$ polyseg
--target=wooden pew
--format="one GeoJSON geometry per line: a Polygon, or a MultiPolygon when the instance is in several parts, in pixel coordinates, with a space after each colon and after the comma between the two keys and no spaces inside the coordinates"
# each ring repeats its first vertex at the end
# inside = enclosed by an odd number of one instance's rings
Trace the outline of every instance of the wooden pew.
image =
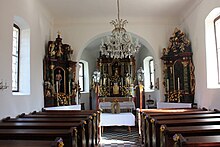
{"type": "MultiPolygon", "coordinates": [[[[181,134],[185,136],[185,137],[190,136],[203,136],[216,135],[220,135],[220,125],[207,125],[195,126],[191,126],[173,127],[168,127],[165,125],[160,126],[162,127],[160,140],[161,139],[160,143],[160,147],[169,147],[174,146],[177,140],[178,140],[177,136],[174,135],[177,134],[181,134]]],[[[220,141],[220,137],[218,140],[220,141]]]]}
{"type": "Polygon", "coordinates": [[[137,110],[138,125],[139,135],[142,135],[144,133],[142,128],[146,126],[144,126],[145,124],[145,119],[148,114],[152,114],[153,112],[153,114],[158,113],[162,114],[167,113],[175,113],[180,112],[178,113],[187,112],[196,111],[200,111],[203,109],[182,108],[183,109],[179,108],[178,109],[176,108],[164,108],[162,109],[137,109],[137,110]]]}
{"type": "MultiPolygon", "coordinates": [[[[200,113],[201,114],[196,113],[192,113],[188,114],[188,113],[183,114],[185,113],[180,114],[176,113],[178,114],[172,114],[172,116],[168,115],[165,114],[164,116],[158,115],[160,116],[155,115],[151,115],[147,118],[149,119],[147,125],[146,138],[148,142],[152,141],[152,138],[150,138],[152,135],[152,123],[148,123],[150,122],[154,122],[156,118],[157,121],[162,120],[173,120],[190,119],[194,119],[211,118],[220,118],[220,113],[209,113],[211,114],[204,113],[206,114],[200,113]]],[[[208,111],[203,111],[206,112],[208,111]]]]}
{"type": "Polygon", "coordinates": [[[151,139],[152,133],[151,121],[150,123],[151,120],[152,122],[151,118],[156,117],[169,117],[169,119],[175,119],[174,116],[181,117],[185,115],[191,115],[191,117],[193,117],[192,115],[209,114],[213,114],[217,112],[213,111],[204,111],[200,109],[170,109],[172,111],[169,111],[169,109],[159,109],[160,110],[153,109],[154,110],[150,109],[152,110],[148,110],[141,112],[141,126],[140,131],[141,129],[141,135],[143,144],[147,145],[151,147],[152,145],[152,137],[151,139]],[[172,115],[172,117],[169,116],[172,115]],[[153,111],[155,110],[155,112],[153,111]]]}
{"type": "Polygon", "coordinates": [[[47,110],[43,108],[41,109],[43,110],[39,112],[49,112],[57,114],[58,113],[64,113],[62,112],[67,113],[79,113],[77,114],[81,113],[85,113],[83,114],[88,113],[97,113],[97,110],[47,110]]]}
{"type": "Polygon", "coordinates": [[[49,141],[43,140],[0,140],[0,146],[3,147],[16,147],[14,146],[19,147],[58,147],[63,146],[60,144],[63,144],[64,146],[63,139],[59,137],[58,136],[55,140],[51,141],[47,140],[49,141]]]}
{"type": "Polygon", "coordinates": [[[95,144],[97,145],[100,140],[101,136],[100,118],[100,111],[94,110],[64,110],[60,111],[56,110],[49,110],[41,109],[43,110],[39,112],[35,111],[29,114],[40,115],[61,115],[66,117],[68,115],[93,115],[95,124],[95,144]]]}
{"type": "Polygon", "coordinates": [[[96,119],[96,115],[94,112],[93,115],[89,115],[89,116],[88,118],[88,114],[74,115],[70,114],[72,115],[59,115],[61,114],[55,115],[51,115],[47,114],[43,115],[33,114],[27,114],[23,113],[19,115],[18,114],[17,118],[38,118],[40,120],[42,118],[61,118],[57,121],[62,120],[65,118],[80,119],[87,119],[89,118],[92,122],[92,127],[88,128],[91,130],[92,134],[92,144],[96,144],[97,146],[98,142],[98,134],[97,129],[98,129],[96,125],[97,125],[96,119]]]}
{"type": "MultiPolygon", "coordinates": [[[[44,130],[50,132],[54,130],[69,130],[70,128],[74,128],[74,129],[72,133],[73,134],[78,136],[74,136],[75,144],[76,142],[79,147],[85,147],[87,146],[86,143],[85,133],[84,124],[85,126],[84,122],[66,123],[48,123],[40,122],[42,123],[36,122],[1,122],[0,125],[0,132],[5,129],[5,130],[9,130],[9,133],[11,129],[30,130],[37,132],[37,130],[44,130]]],[[[25,139],[24,137],[23,139],[25,139]]]]}
{"type": "Polygon", "coordinates": [[[100,140],[99,136],[98,132],[99,134],[98,128],[99,130],[99,121],[97,117],[97,115],[98,114],[94,113],[91,115],[89,114],[70,114],[66,115],[56,114],[58,115],[54,114],[50,115],[51,114],[41,114],[43,115],[35,113],[33,114],[22,114],[17,116],[17,117],[22,118],[61,118],[59,119],[68,118],[75,118],[80,119],[78,118],[84,119],[88,118],[88,115],[89,115],[89,117],[92,121],[92,127],[90,128],[92,131],[92,144],[94,144],[98,145],[99,140],[100,140]]]}
{"type": "Polygon", "coordinates": [[[167,127],[170,126],[176,126],[180,127],[185,126],[190,126],[207,125],[216,125],[220,123],[220,118],[203,118],[199,119],[186,119],[170,120],[159,120],[151,121],[152,125],[152,146],[156,146],[156,147],[160,145],[160,128],[162,131],[161,125],[166,125],[167,127]]]}
{"type": "Polygon", "coordinates": [[[214,113],[206,114],[208,113],[204,114],[204,113],[199,114],[195,113],[196,114],[189,114],[179,115],[173,114],[172,117],[168,115],[159,116],[155,115],[150,116],[151,118],[159,120],[164,120],[179,119],[183,119],[188,118],[186,119],[199,118],[205,118],[203,117],[208,118],[220,118],[220,113],[214,113]]]}
{"type": "Polygon", "coordinates": [[[42,140],[40,141],[46,140],[53,141],[58,136],[62,138],[63,140],[64,145],[68,147],[77,147],[77,145],[75,142],[75,137],[73,132],[76,132],[73,130],[77,130],[75,128],[71,128],[69,129],[0,129],[0,140],[42,140]]]}
{"type": "MultiPolygon", "coordinates": [[[[84,119],[80,118],[9,118],[8,120],[8,118],[1,120],[4,122],[25,122],[23,123],[28,122],[36,122],[41,123],[39,122],[52,123],[63,123],[61,124],[69,123],[73,123],[77,122],[75,123],[82,122],[83,120],[84,124],[85,132],[86,141],[87,146],[94,146],[93,142],[92,133],[92,123],[91,119],[87,116],[89,118],[84,119]]],[[[78,128],[79,130],[77,131],[81,131],[82,128],[78,128]]]]}
{"type": "Polygon", "coordinates": [[[190,136],[186,137],[184,136],[183,138],[182,134],[175,134],[173,137],[174,143],[173,147],[219,147],[220,145],[220,135],[203,136],[190,136]]]}

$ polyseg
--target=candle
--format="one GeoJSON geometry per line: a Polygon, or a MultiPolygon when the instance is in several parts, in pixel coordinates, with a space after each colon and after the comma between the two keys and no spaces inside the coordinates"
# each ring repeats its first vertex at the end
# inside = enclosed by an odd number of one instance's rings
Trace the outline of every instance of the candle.
{"type": "Polygon", "coordinates": [[[169,93],[169,79],[167,79],[167,90],[169,93]]]}
{"type": "Polygon", "coordinates": [[[178,86],[177,84],[178,88],[177,86],[178,90],[180,90],[180,85],[179,76],[178,78],[178,86]]]}
{"type": "Polygon", "coordinates": [[[56,91],[58,95],[58,81],[56,81],[56,91]]]}
{"type": "Polygon", "coordinates": [[[123,78],[121,78],[121,83],[123,87],[123,78]]]}
{"type": "Polygon", "coordinates": [[[71,82],[69,82],[69,95],[71,95],[71,82]]]}

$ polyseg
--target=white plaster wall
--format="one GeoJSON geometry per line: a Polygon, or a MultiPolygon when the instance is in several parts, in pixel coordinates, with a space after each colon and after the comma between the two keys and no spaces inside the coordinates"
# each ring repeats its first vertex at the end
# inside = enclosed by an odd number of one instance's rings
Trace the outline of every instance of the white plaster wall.
{"type": "MultiPolygon", "coordinates": [[[[150,52],[152,53],[155,60],[156,66],[157,75],[155,76],[160,78],[160,90],[158,95],[157,93],[157,101],[164,101],[163,89],[162,82],[161,60],[160,58],[162,54],[161,55],[162,48],[167,47],[168,45],[169,38],[172,34],[174,30],[178,23],[174,23],[175,21],[162,20],[160,21],[157,20],[147,21],[144,20],[136,22],[128,19],[129,23],[126,27],[127,31],[128,31],[142,38],[147,42],[148,42],[151,47],[152,50],[150,52]]],[[[54,38],[55,40],[58,29],[61,33],[61,37],[63,38],[63,42],[65,42],[71,45],[71,46],[75,51],[72,59],[75,61],[79,60],[83,51],[85,47],[101,34],[108,32],[109,32],[113,29],[109,23],[108,22],[100,23],[100,21],[96,21],[98,22],[81,22],[73,23],[75,22],[67,23],[60,23],[54,26],[54,38]]]]}
{"type": "Polygon", "coordinates": [[[202,0],[200,4],[194,9],[191,12],[183,21],[182,24],[182,28],[185,33],[186,31],[192,44],[193,56],[193,57],[195,68],[196,87],[195,92],[195,101],[198,102],[198,106],[206,107],[210,109],[220,109],[220,89],[207,89],[207,83],[206,60],[206,56],[205,35],[205,19],[209,13],[210,12],[215,8],[220,6],[220,0],[202,0]]]}
{"type": "Polygon", "coordinates": [[[9,88],[5,90],[0,90],[0,118],[8,116],[12,117],[24,112],[27,113],[36,110],[40,111],[44,104],[43,91],[43,59],[45,52],[45,46],[50,37],[52,25],[52,18],[46,10],[35,0],[2,0],[0,7],[1,12],[0,15],[0,59],[0,78],[9,83],[9,88]],[[29,24],[30,28],[30,75],[30,95],[12,95],[11,84],[11,70],[12,40],[12,36],[13,20],[14,16],[20,16],[29,24]]]}

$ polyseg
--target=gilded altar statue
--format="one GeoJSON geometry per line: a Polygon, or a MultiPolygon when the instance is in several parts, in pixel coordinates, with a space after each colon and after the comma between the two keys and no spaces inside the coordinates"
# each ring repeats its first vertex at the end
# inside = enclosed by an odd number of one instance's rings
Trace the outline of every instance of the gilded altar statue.
{"type": "Polygon", "coordinates": [[[114,83],[113,88],[113,93],[114,95],[118,95],[119,93],[119,87],[118,83],[114,83]]]}

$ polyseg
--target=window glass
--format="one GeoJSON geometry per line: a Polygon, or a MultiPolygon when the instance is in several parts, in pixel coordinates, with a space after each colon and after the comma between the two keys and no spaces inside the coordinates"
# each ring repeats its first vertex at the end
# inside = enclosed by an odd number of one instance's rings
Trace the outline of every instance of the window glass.
{"type": "Polygon", "coordinates": [[[81,62],[79,62],[79,83],[81,90],[79,91],[84,91],[84,64],[81,62]]]}
{"type": "Polygon", "coordinates": [[[155,75],[154,61],[152,56],[148,56],[143,60],[144,70],[144,80],[145,92],[150,92],[154,90],[155,82],[155,77],[154,73],[155,75]]]}
{"type": "Polygon", "coordinates": [[[14,25],[13,30],[13,42],[12,57],[12,91],[14,92],[19,91],[19,46],[20,42],[19,44],[20,38],[20,30],[18,26],[16,25],[14,25]]]}
{"type": "Polygon", "coordinates": [[[154,79],[154,63],[152,58],[149,62],[149,66],[150,76],[150,89],[153,89],[154,79]]]}

